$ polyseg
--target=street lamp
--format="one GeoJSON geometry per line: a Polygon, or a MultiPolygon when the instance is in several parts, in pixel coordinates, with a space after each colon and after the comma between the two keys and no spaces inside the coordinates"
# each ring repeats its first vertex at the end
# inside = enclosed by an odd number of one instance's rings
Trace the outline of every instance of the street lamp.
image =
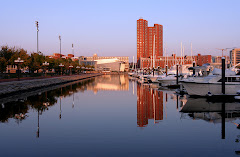
{"type": "Polygon", "coordinates": [[[61,62],[59,66],[60,68],[61,66],[61,76],[62,74],[62,67],[64,67],[64,66],[61,62]]]}
{"type": "Polygon", "coordinates": [[[37,54],[39,52],[38,41],[38,36],[39,28],[38,21],[35,21],[35,22],[37,29],[37,54]]]}
{"type": "Polygon", "coordinates": [[[13,61],[17,64],[18,74],[18,82],[20,79],[20,66],[18,66],[24,62],[24,60],[21,60],[19,56],[17,60],[15,60],[13,61]]]}
{"type": "Polygon", "coordinates": [[[70,71],[70,75],[72,75],[72,70],[70,70],[74,67],[71,65],[69,67],[70,71]]]}
{"type": "Polygon", "coordinates": [[[85,71],[85,67],[82,67],[83,71],[85,71]]]}
{"type": "Polygon", "coordinates": [[[60,59],[61,57],[61,36],[59,34],[60,46],[60,59]]]}
{"type": "Polygon", "coordinates": [[[79,75],[79,71],[80,67],[78,65],[76,68],[78,72],[79,75]]]}
{"type": "Polygon", "coordinates": [[[45,73],[45,78],[47,74],[46,71],[46,67],[50,65],[49,64],[46,60],[43,64],[45,73]]]}

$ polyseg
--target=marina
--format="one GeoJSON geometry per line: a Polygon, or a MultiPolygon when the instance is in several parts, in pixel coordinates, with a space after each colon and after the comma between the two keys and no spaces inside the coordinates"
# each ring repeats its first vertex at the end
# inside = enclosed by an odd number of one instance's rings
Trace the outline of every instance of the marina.
{"type": "Polygon", "coordinates": [[[157,156],[166,157],[231,157],[240,155],[240,67],[239,8],[240,0],[222,1],[211,1],[205,0],[197,1],[181,0],[161,1],[157,0],[149,1],[120,1],[98,0],[88,1],[26,1],[13,0],[2,1],[0,35],[0,157],[80,157],[153,157],[157,156]]]}
{"type": "Polygon", "coordinates": [[[162,88],[158,84],[150,83],[139,83],[136,78],[131,78],[127,75],[103,75],[96,77],[57,86],[53,88],[40,91],[34,95],[30,94],[25,97],[15,95],[13,99],[0,99],[0,122],[1,144],[2,148],[1,152],[3,156],[15,156],[21,151],[26,152],[25,156],[61,156],[72,155],[77,156],[119,156],[144,156],[148,155],[179,156],[235,156],[240,149],[238,124],[240,123],[240,103],[236,102],[230,102],[225,104],[210,102],[205,98],[191,98],[187,95],[177,95],[174,89],[162,88]],[[15,151],[10,151],[11,147],[15,147],[15,151]],[[24,141],[24,144],[19,144],[20,141],[24,141]],[[49,151],[45,148],[52,148],[49,151]],[[168,151],[173,148],[175,151],[168,151]],[[38,151],[37,155],[34,152],[38,151]]]}

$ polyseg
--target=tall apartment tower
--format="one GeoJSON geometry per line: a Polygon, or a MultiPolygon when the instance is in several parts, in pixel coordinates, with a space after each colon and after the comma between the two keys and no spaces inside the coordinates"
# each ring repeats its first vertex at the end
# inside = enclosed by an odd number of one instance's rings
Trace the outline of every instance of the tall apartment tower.
{"type": "Polygon", "coordinates": [[[137,60],[139,65],[140,63],[140,58],[152,58],[158,59],[161,56],[163,56],[163,26],[155,23],[153,27],[148,27],[148,21],[140,18],[141,19],[137,20],[137,60]],[[153,57],[154,45],[154,34],[155,36],[155,56],[153,57]]]}

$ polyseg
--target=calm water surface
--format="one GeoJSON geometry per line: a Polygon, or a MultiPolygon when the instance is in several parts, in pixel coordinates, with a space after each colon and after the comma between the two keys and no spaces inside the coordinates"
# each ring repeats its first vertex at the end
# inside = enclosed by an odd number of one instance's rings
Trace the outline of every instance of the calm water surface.
{"type": "Polygon", "coordinates": [[[240,130],[236,127],[240,122],[240,103],[230,103],[223,106],[222,103],[209,103],[203,98],[197,99],[182,97],[175,95],[173,91],[160,89],[155,85],[148,85],[140,84],[124,75],[106,75],[89,80],[71,84],[53,87],[57,89],[44,89],[34,94],[34,92],[23,94],[9,98],[0,98],[0,140],[1,156],[113,156],[236,156],[240,150],[240,130]]]}

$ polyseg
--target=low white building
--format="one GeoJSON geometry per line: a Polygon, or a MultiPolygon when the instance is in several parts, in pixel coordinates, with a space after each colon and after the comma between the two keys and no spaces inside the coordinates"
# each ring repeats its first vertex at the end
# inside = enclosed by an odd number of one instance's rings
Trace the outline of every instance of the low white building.
{"type": "Polygon", "coordinates": [[[96,61],[96,65],[95,69],[99,71],[107,71],[111,72],[109,71],[123,72],[125,69],[125,64],[124,64],[116,58],[112,58],[114,59],[99,59],[94,61],[96,61]]]}

